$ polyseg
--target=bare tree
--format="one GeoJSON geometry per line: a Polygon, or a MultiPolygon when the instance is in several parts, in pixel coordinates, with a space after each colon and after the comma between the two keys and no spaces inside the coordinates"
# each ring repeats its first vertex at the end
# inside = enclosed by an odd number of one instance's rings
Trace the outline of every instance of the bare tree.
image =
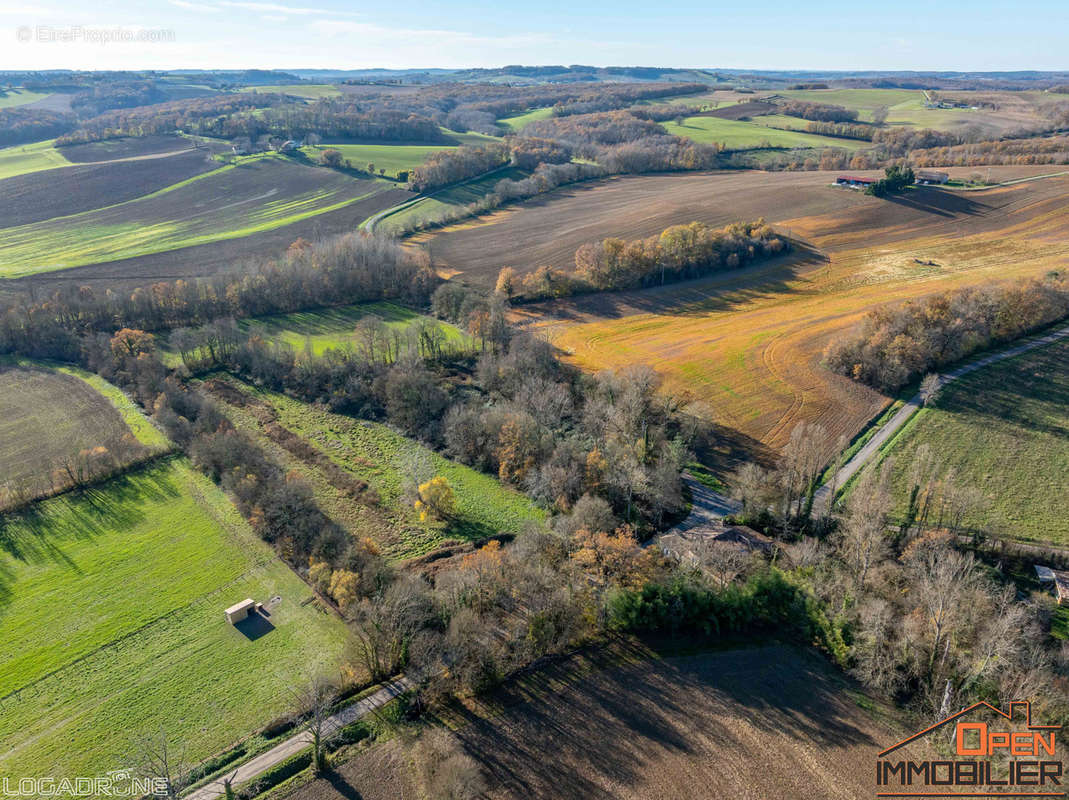
{"type": "Polygon", "coordinates": [[[132,745],[135,770],[141,777],[151,779],[163,790],[164,796],[170,800],[176,800],[181,790],[187,782],[190,766],[186,759],[185,745],[173,742],[167,726],[161,724],[157,730],[136,737],[132,745]]]}
{"type": "Polygon", "coordinates": [[[434,728],[421,735],[416,751],[416,759],[423,789],[427,796],[444,800],[474,800],[486,791],[486,781],[477,762],[464,752],[457,740],[447,731],[441,728],[434,728]]]}
{"type": "Polygon", "coordinates": [[[873,566],[885,557],[888,551],[887,531],[888,517],[892,504],[890,488],[890,462],[885,462],[879,470],[869,469],[864,471],[850,498],[846,514],[842,521],[841,530],[837,543],[838,553],[853,579],[856,591],[865,586],[869,572],[873,566]]]}
{"type": "Polygon", "coordinates": [[[909,556],[908,570],[912,579],[913,593],[922,618],[927,640],[927,674],[933,684],[948,658],[953,635],[968,619],[974,607],[971,598],[980,583],[980,576],[973,555],[959,552],[945,543],[920,548],[909,556]]]}
{"type": "Polygon", "coordinates": [[[355,635],[355,658],[367,671],[373,680],[382,680],[394,674],[402,667],[408,647],[417,633],[427,625],[433,616],[433,608],[426,583],[416,576],[401,576],[383,593],[375,598],[361,602],[354,611],[352,628],[355,635]]]}
{"type": "Polygon", "coordinates": [[[921,382],[919,393],[923,403],[926,407],[935,399],[942,385],[940,376],[933,373],[928,373],[921,382]]]}
{"type": "Polygon", "coordinates": [[[337,696],[337,690],[333,683],[318,672],[294,690],[294,698],[302,716],[302,727],[310,736],[312,747],[312,767],[314,773],[319,774],[329,767],[324,746],[328,732],[327,722],[331,714],[331,709],[337,696]]]}
{"type": "Polygon", "coordinates": [[[714,578],[721,589],[725,588],[744,572],[751,562],[751,555],[741,547],[729,542],[719,542],[709,536],[693,542],[692,549],[699,562],[702,571],[714,578]]]}

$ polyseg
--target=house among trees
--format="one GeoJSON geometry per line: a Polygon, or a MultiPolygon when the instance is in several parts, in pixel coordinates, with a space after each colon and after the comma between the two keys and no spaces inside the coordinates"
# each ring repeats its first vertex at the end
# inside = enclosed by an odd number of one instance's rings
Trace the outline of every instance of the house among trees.
{"type": "Polygon", "coordinates": [[[248,618],[249,614],[256,606],[255,600],[248,598],[224,610],[224,614],[227,622],[234,625],[248,618]]]}
{"type": "Polygon", "coordinates": [[[950,177],[948,173],[942,171],[928,170],[918,170],[916,174],[916,184],[944,184],[949,181],[950,177]]]}
{"type": "Polygon", "coordinates": [[[846,186],[856,188],[866,188],[876,182],[876,179],[856,176],[841,175],[836,179],[836,184],[840,186],[846,186]]]}
{"type": "Polygon", "coordinates": [[[722,547],[746,555],[756,552],[767,555],[773,550],[775,544],[772,539],[746,526],[736,525],[721,529],[710,526],[703,526],[676,533],[667,533],[658,538],[658,544],[666,555],[693,563],[701,563],[703,552],[710,546],[722,547]]]}
{"type": "Polygon", "coordinates": [[[279,148],[279,152],[289,152],[293,151],[297,149],[301,146],[300,143],[295,140],[290,139],[282,143],[282,144],[279,148]]]}

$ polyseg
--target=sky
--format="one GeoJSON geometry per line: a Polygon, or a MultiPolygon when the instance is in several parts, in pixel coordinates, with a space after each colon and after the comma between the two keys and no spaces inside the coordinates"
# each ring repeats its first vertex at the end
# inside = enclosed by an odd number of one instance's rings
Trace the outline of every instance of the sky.
{"type": "Polygon", "coordinates": [[[923,0],[885,2],[768,0],[760,4],[694,0],[660,3],[603,0],[520,4],[471,0],[407,0],[390,3],[356,4],[325,0],[94,0],[76,4],[66,0],[0,0],[0,69],[159,69],[496,67],[508,64],[630,65],[746,69],[889,70],[1069,70],[1069,1],[1065,0],[923,0]]]}

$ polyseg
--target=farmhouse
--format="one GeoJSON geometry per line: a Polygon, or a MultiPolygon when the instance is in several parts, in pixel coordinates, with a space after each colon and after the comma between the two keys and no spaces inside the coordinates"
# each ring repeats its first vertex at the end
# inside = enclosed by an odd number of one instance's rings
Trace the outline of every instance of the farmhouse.
{"type": "Polygon", "coordinates": [[[753,553],[770,554],[775,547],[772,539],[748,527],[739,525],[721,529],[716,526],[702,526],[676,533],[669,533],[659,537],[658,543],[665,555],[692,563],[701,563],[702,558],[699,552],[709,545],[731,549],[747,555],[753,553]]]}
{"type": "Polygon", "coordinates": [[[948,182],[950,178],[949,174],[945,172],[932,170],[919,170],[916,174],[916,183],[921,184],[944,184],[948,182]]]}
{"type": "Polygon", "coordinates": [[[247,618],[256,605],[255,601],[250,598],[248,598],[224,610],[224,614],[227,622],[233,625],[247,618]]]}
{"type": "Polygon", "coordinates": [[[877,179],[855,176],[841,175],[836,180],[836,184],[842,186],[856,187],[865,188],[874,183],[877,179]]]}

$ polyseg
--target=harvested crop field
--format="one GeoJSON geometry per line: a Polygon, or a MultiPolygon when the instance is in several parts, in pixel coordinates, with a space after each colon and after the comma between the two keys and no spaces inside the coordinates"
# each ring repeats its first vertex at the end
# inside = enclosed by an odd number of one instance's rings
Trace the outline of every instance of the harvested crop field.
{"type": "Polygon", "coordinates": [[[343,208],[393,188],[392,184],[377,180],[357,180],[330,169],[302,165],[280,157],[264,157],[221,168],[127,202],[66,217],[6,229],[0,253],[0,277],[14,277],[164,252],[189,246],[243,237],[343,208]]]}
{"type": "Polygon", "coordinates": [[[247,260],[279,257],[298,237],[313,240],[322,237],[355,232],[368,217],[394,205],[411,196],[409,192],[384,185],[384,190],[337,209],[296,220],[285,225],[237,238],[216,240],[212,242],[64,270],[40,273],[23,278],[0,282],[0,295],[41,288],[50,291],[60,287],[89,285],[113,289],[140,286],[156,281],[209,276],[235,270],[247,260]]]}
{"type": "MultiPolygon", "coordinates": [[[[513,249],[509,264],[525,270],[542,262],[567,267],[575,245],[607,235],[650,235],[670,224],[696,218],[715,224],[765,215],[802,244],[792,256],[701,280],[638,291],[599,294],[520,308],[516,315],[544,332],[576,363],[592,371],[646,362],[663,373],[667,390],[704,403],[713,420],[750,445],[751,456],[766,448],[780,449],[800,420],[819,423],[835,438],[853,435],[889,401],[885,396],[825,370],[819,363],[827,343],[857,323],[866,311],[878,305],[972,283],[1038,274],[1068,265],[1069,177],[1063,176],[973,192],[919,189],[895,200],[880,200],[828,185],[828,174],[786,173],[771,175],[727,175],[716,190],[680,199],[680,192],[665,192],[665,203],[639,202],[629,179],[562,194],[555,216],[561,229],[554,238],[545,205],[511,211],[456,233],[441,246],[435,237],[429,243],[440,267],[442,250],[456,252],[461,236],[481,269],[470,273],[473,280],[490,280],[496,272],[480,253],[502,251],[491,244],[493,232],[513,249]],[[608,205],[578,202],[584,191],[601,191],[608,205]],[[754,191],[754,180],[764,177],[773,189],[754,191]]],[[[1036,174],[1040,168],[1005,168],[1002,176],[1036,174]]]]}
{"type": "Polygon", "coordinates": [[[87,211],[132,200],[220,167],[219,163],[211,160],[204,151],[186,150],[167,157],[134,160],[103,164],[86,164],[25,174],[0,181],[0,228],[7,228],[87,211]]]}
{"type": "MultiPolygon", "coordinates": [[[[411,239],[427,248],[438,266],[463,273],[466,278],[492,285],[501,267],[508,265],[524,273],[543,265],[571,269],[578,246],[611,236],[637,238],[657,234],[669,226],[698,220],[714,226],[762,217],[788,228],[790,221],[823,215],[828,229],[834,228],[840,216],[861,208],[861,217],[852,226],[894,224],[908,237],[911,225],[923,222],[946,228],[954,220],[942,206],[916,203],[912,214],[908,202],[883,201],[831,185],[839,173],[726,171],[722,172],[624,177],[570,186],[480,218],[411,239]]],[[[1058,173],[1059,167],[991,167],[992,180],[1058,173]]],[[[943,191],[942,204],[955,203],[958,218],[981,213],[984,208],[969,198],[955,202],[943,191]]],[[[969,168],[948,169],[954,175],[965,176],[976,170],[969,168]]],[[[1046,187],[1035,189],[1048,199],[1059,191],[1046,187]]],[[[959,194],[963,198],[975,197],[972,192],[959,194]]],[[[1017,196],[1026,204],[1029,197],[1022,194],[1017,196]]]]}
{"type": "Polygon", "coordinates": [[[67,145],[59,148],[64,157],[73,163],[86,163],[106,161],[123,158],[141,157],[192,149],[191,140],[175,135],[152,135],[140,137],[126,137],[82,144],[67,145]]]}
{"type": "Polygon", "coordinates": [[[396,738],[373,746],[341,764],[335,765],[328,775],[306,784],[292,792],[281,796],[289,800],[414,800],[421,796],[416,790],[411,759],[402,742],[396,738]]]}
{"type": "Polygon", "coordinates": [[[780,645],[680,657],[639,660],[621,665],[593,665],[597,671],[577,678],[567,672],[569,664],[547,668],[524,679],[501,699],[504,711],[488,710],[450,723],[467,752],[479,761],[490,782],[488,797],[497,799],[543,797],[582,800],[659,800],[666,797],[763,799],[805,797],[814,800],[854,800],[874,794],[872,765],[879,748],[897,740],[894,723],[878,721],[859,705],[874,706],[816,655],[780,645]]]}
{"type": "Polygon", "coordinates": [[[746,101],[699,113],[697,117],[705,116],[731,120],[742,120],[775,112],[776,106],[771,103],[759,101],[746,101]]]}
{"type": "Polygon", "coordinates": [[[13,499],[7,493],[20,486],[28,496],[43,496],[68,487],[70,482],[63,465],[75,462],[80,454],[103,446],[121,462],[164,448],[165,441],[143,416],[130,417],[132,410],[125,407],[121,410],[115,404],[130,405],[116,388],[93,375],[101,389],[72,374],[28,364],[13,365],[0,363],[0,511],[13,499]]]}

